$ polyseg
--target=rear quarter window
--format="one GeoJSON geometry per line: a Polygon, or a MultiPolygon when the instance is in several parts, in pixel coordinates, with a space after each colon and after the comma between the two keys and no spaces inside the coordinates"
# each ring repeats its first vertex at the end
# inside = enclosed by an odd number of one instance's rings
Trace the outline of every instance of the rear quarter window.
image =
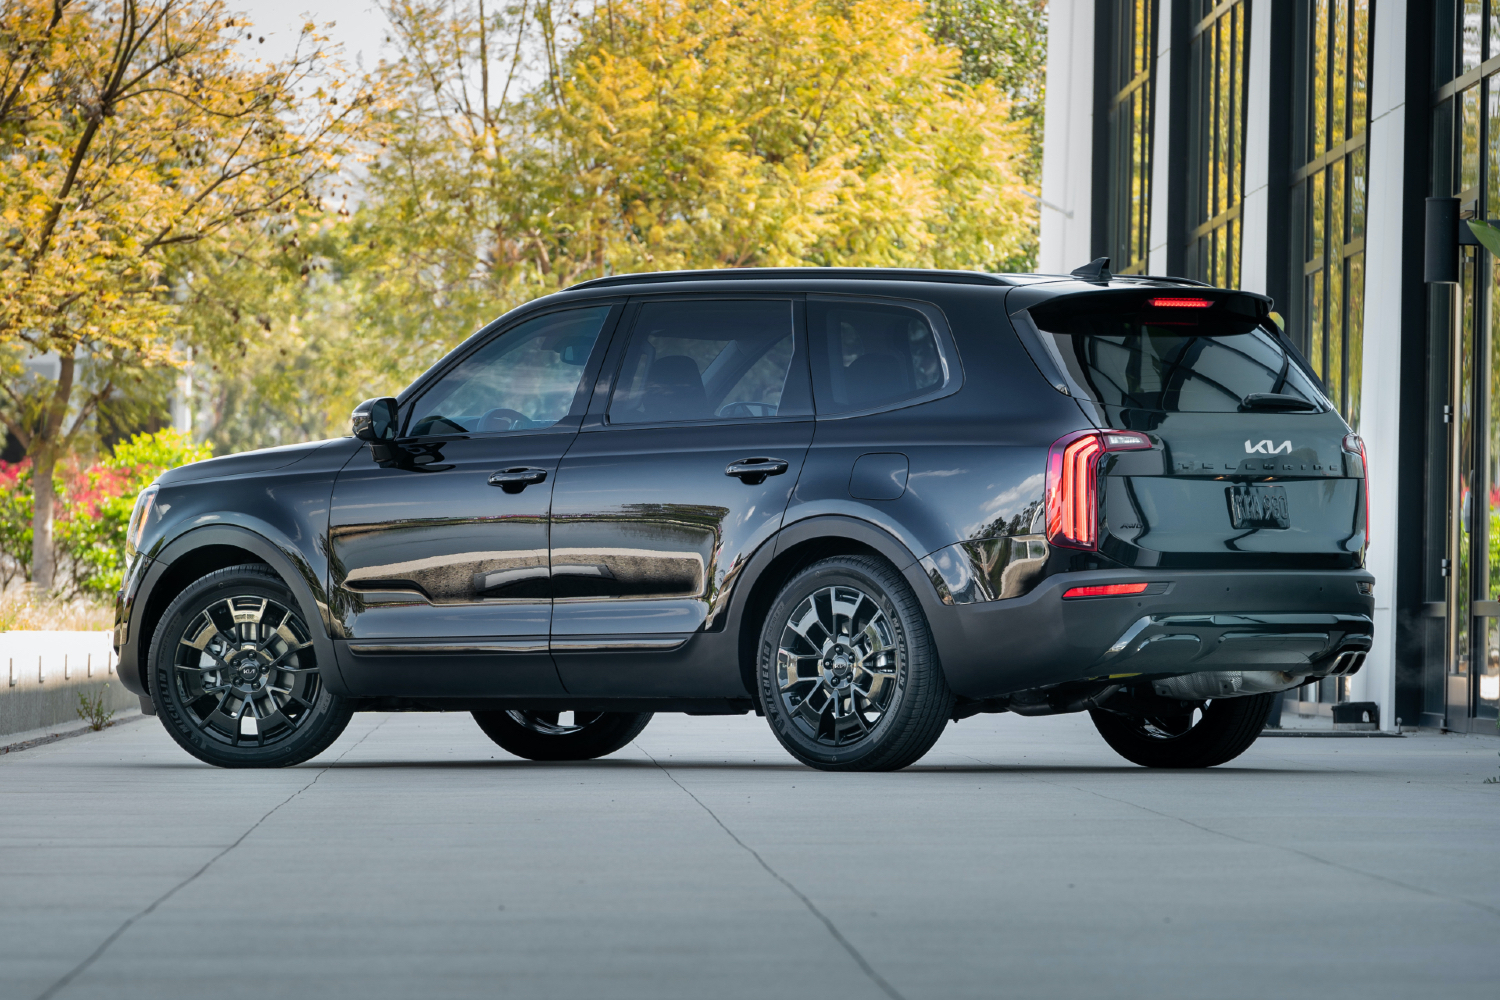
{"type": "Polygon", "coordinates": [[[808,298],[808,324],[817,413],[836,414],[890,407],[933,396],[948,387],[954,375],[940,343],[934,317],[924,308],[880,301],[808,298]]]}

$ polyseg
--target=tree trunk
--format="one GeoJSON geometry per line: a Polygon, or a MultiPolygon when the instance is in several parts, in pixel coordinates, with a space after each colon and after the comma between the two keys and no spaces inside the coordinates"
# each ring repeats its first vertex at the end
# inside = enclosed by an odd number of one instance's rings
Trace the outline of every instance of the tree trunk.
{"type": "Polygon", "coordinates": [[[53,514],[54,503],[53,474],[57,458],[49,444],[33,454],[32,480],[34,497],[32,556],[32,584],[43,592],[50,592],[54,585],[55,566],[53,536],[54,519],[53,514]]]}
{"type": "Polygon", "coordinates": [[[32,585],[44,592],[50,592],[55,584],[55,556],[53,530],[54,487],[53,474],[59,455],[59,447],[67,444],[63,433],[64,421],[71,397],[77,362],[70,350],[59,352],[59,377],[39,427],[29,443],[29,452],[33,460],[32,481],[34,501],[32,555],[32,585]]]}

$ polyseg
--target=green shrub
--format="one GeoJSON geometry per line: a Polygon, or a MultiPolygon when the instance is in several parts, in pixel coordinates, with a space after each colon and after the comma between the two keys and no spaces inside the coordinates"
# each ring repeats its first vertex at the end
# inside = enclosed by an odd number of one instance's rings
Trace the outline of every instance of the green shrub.
{"type": "MultiPolygon", "coordinates": [[[[212,456],[211,447],[194,443],[188,434],[166,430],[152,434],[140,434],[118,443],[104,459],[87,465],[76,458],[58,465],[53,477],[56,500],[54,538],[58,592],[66,596],[108,597],[118,589],[123,579],[125,535],[137,493],[165,470],[212,456]]],[[[17,463],[0,463],[0,585],[30,579],[33,500],[30,459],[17,463]]]]}

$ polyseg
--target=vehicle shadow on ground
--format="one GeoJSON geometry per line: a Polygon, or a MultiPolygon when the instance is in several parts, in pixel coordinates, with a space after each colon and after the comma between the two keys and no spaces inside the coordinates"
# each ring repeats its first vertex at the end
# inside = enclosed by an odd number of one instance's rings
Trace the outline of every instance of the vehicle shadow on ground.
{"type": "MultiPolygon", "coordinates": [[[[1229,775],[1290,777],[1349,776],[1349,769],[1309,767],[1220,767],[1204,769],[1150,769],[1131,765],[1001,764],[916,764],[895,772],[823,772],[792,762],[675,761],[597,760],[566,762],[542,762],[511,758],[434,760],[396,759],[331,762],[310,761],[285,770],[391,771],[414,770],[444,771],[491,770],[519,773],[528,771],[585,772],[597,773],[666,770],[677,772],[767,773],[802,775],[810,780],[824,776],[838,781],[861,776],[907,777],[953,775],[997,775],[1071,777],[1108,776],[1124,780],[1172,775],[1222,779],[1229,775]]],[[[211,765],[188,759],[180,762],[139,762],[126,765],[136,770],[184,771],[214,769],[211,765]]]]}
{"type": "MultiPolygon", "coordinates": [[[[802,773],[810,777],[826,774],[843,776],[835,772],[822,772],[791,761],[737,761],[602,759],[575,761],[544,762],[506,757],[489,759],[427,760],[372,760],[320,763],[315,760],[299,766],[306,768],[327,768],[335,770],[465,769],[626,771],[644,770],[802,773]]],[[[899,775],[980,774],[1018,774],[1144,776],[1168,774],[1193,775],[1289,775],[1348,774],[1343,770],[1301,767],[1257,767],[1233,766],[1204,769],[1149,769],[1123,763],[1119,765],[1013,764],[918,764],[893,772],[847,772],[899,775]]]]}

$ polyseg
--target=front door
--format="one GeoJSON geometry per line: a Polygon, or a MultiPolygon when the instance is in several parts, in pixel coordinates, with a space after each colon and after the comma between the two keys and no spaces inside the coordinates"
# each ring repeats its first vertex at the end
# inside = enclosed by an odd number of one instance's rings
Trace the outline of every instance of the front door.
{"type": "Polygon", "coordinates": [[[628,310],[605,368],[615,373],[608,397],[597,396],[584,427],[560,467],[553,503],[552,558],[555,599],[551,645],[562,680],[572,694],[740,697],[737,665],[684,677],[674,671],[668,654],[695,630],[720,628],[728,594],[748,557],[777,530],[811,442],[814,426],[803,336],[799,330],[800,298],[742,297],[640,299],[628,310]]]}
{"type": "Polygon", "coordinates": [[[482,343],[401,408],[405,432],[394,445],[365,448],[342,471],[335,485],[330,518],[330,590],[336,624],[341,626],[340,663],[356,691],[455,696],[562,695],[547,649],[552,603],[548,549],[551,500],[559,462],[577,434],[605,329],[617,306],[599,305],[548,313],[526,320],[482,343]]]}

